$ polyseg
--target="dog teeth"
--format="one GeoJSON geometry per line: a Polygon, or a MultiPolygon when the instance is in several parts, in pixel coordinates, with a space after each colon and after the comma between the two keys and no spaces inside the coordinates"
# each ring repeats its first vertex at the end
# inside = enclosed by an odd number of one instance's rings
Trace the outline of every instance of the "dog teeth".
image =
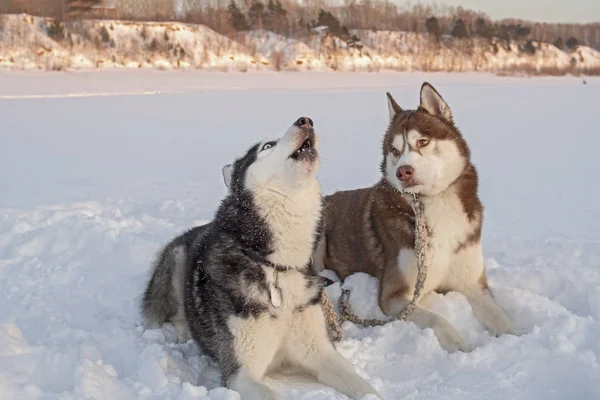
{"type": "Polygon", "coordinates": [[[311,143],[308,139],[307,141],[303,142],[302,146],[295,152],[292,154],[295,156],[297,156],[302,153],[305,152],[312,150],[312,141],[311,143]]]}

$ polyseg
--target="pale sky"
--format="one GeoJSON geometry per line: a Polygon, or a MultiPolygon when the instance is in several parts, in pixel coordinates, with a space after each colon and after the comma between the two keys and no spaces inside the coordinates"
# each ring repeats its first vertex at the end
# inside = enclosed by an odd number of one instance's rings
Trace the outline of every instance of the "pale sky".
{"type": "MultiPolygon", "coordinates": [[[[577,23],[596,22],[600,22],[600,0],[442,0],[438,1],[428,0],[421,0],[417,1],[413,0],[412,4],[419,2],[423,4],[444,4],[450,6],[461,6],[465,8],[483,11],[493,19],[512,18],[518,18],[540,22],[572,22],[577,23]]],[[[408,4],[403,0],[392,0],[401,5],[408,4]]]]}

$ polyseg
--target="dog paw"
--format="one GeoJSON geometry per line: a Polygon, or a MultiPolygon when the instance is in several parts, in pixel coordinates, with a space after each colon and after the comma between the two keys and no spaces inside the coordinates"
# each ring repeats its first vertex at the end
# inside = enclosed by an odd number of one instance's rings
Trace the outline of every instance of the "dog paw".
{"type": "Polygon", "coordinates": [[[497,318],[493,323],[488,325],[488,332],[493,336],[498,337],[504,335],[511,335],[518,336],[522,334],[515,326],[506,316],[502,318],[497,318]]]}
{"type": "Polygon", "coordinates": [[[184,323],[172,321],[172,324],[176,333],[176,342],[179,343],[186,343],[192,338],[191,333],[188,327],[187,323],[184,322],[184,323]]]}
{"type": "Polygon", "coordinates": [[[358,400],[375,400],[379,399],[383,400],[383,397],[369,384],[365,382],[367,387],[369,388],[364,388],[367,390],[362,390],[355,393],[359,393],[357,395],[351,396],[354,398],[358,400]]]}
{"type": "Polygon", "coordinates": [[[265,400],[285,400],[285,398],[277,392],[272,391],[265,396],[265,400]]]}
{"type": "Polygon", "coordinates": [[[254,394],[239,392],[242,399],[257,400],[286,400],[283,396],[276,392],[272,391],[266,391],[266,390],[259,394],[254,394]]]}
{"type": "Polygon", "coordinates": [[[285,397],[278,393],[263,385],[260,385],[259,390],[251,390],[237,389],[238,392],[243,400],[285,400],[285,397]]]}
{"type": "Polygon", "coordinates": [[[378,394],[372,393],[368,393],[370,394],[363,395],[363,396],[358,399],[360,400],[383,400],[383,397],[377,393],[378,394]]]}
{"type": "Polygon", "coordinates": [[[491,328],[487,330],[491,336],[498,337],[505,335],[510,335],[519,336],[523,334],[514,328],[496,329],[491,329],[491,328]]]}
{"type": "Polygon", "coordinates": [[[442,348],[451,353],[458,351],[467,352],[471,352],[475,347],[466,342],[458,332],[454,328],[450,327],[445,327],[441,329],[434,329],[434,332],[442,348]]]}
{"type": "Polygon", "coordinates": [[[464,353],[468,353],[474,350],[475,346],[472,345],[467,343],[463,340],[459,341],[461,342],[454,342],[446,346],[444,349],[450,353],[453,353],[459,351],[464,353]]]}
{"type": "Polygon", "coordinates": [[[369,400],[384,399],[377,391],[374,387],[365,380],[357,376],[356,376],[354,381],[347,381],[352,384],[348,392],[348,396],[356,400],[369,400]]]}
{"type": "Polygon", "coordinates": [[[192,337],[189,331],[185,330],[187,331],[179,332],[178,331],[177,339],[177,343],[187,343],[192,337]]]}

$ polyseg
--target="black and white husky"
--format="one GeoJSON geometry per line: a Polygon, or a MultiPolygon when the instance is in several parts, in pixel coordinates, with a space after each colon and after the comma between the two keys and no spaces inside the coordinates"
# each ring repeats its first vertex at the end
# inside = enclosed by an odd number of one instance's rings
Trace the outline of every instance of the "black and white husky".
{"type": "Polygon", "coordinates": [[[368,394],[379,396],[375,389],[355,373],[350,363],[336,351],[329,337],[320,303],[321,283],[311,264],[311,257],[322,232],[322,195],[316,176],[318,168],[317,141],[310,118],[299,118],[281,139],[264,141],[251,147],[245,155],[222,169],[228,192],[211,223],[186,232],[167,245],[159,257],[144,297],[142,308],[147,323],[155,326],[170,319],[184,338],[187,330],[204,351],[217,362],[222,371],[222,384],[241,393],[243,399],[280,399],[284,398],[262,383],[263,375],[285,365],[299,366],[322,382],[355,399],[368,394]]]}

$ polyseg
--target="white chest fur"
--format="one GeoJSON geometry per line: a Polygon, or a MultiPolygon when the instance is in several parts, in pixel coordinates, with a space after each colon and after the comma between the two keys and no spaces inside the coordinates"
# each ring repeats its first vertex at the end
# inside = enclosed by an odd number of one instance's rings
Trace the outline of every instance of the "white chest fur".
{"type": "Polygon", "coordinates": [[[269,303],[273,306],[272,310],[276,312],[289,313],[293,312],[295,308],[306,304],[316,293],[316,289],[308,289],[306,284],[307,282],[303,274],[296,270],[291,270],[276,273],[274,269],[269,267],[263,267],[268,281],[269,288],[273,288],[276,284],[278,288],[275,301],[271,296],[269,303]],[[280,304],[275,306],[274,302],[280,304]]]}
{"type": "MultiPolygon", "coordinates": [[[[428,249],[426,253],[428,272],[425,287],[425,293],[443,285],[449,288],[460,286],[465,280],[472,281],[478,279],[483,269],[483,258],[479,242],[466,246],[462,246],[480,225],[481,215],[476,215],[474,219],[469,220],[462,203],[455,190],[451,188],[435,197],[423,197],[426,223],[430,233],[428,249]]],[[[412,287],[416,281],[417,266],[414,249],[401,249],[398,257],[399,267],[408,283],[412,287]]]]}
{"type": "Polygon", "coordinates": [[[265,221],[269,228],[272,240],[273,251],[268,260],[276,264],[294,267],[300,267],[306,264],[307,260],[312,254],[317,225],[321,215],[322,200],[317,181],[313,184],[296,193],[292,193],[288,196],[276,195],[264,188],[257,188],[254,193],[258,212],[265,221]]]}
{"type": "Polygon", "coordinates": [[[453,253],[475,230],[478,226],[482,215],[478,215],[470,221],[465,211],[462,203],[454,188],[450,188],[439,195],[432,197],[423,197],[422,199],[425,209],[425,217],[427,226],[432,233],[429,241],[431,251],[437,252],[439,249],[444,253],[453,253]]]}

